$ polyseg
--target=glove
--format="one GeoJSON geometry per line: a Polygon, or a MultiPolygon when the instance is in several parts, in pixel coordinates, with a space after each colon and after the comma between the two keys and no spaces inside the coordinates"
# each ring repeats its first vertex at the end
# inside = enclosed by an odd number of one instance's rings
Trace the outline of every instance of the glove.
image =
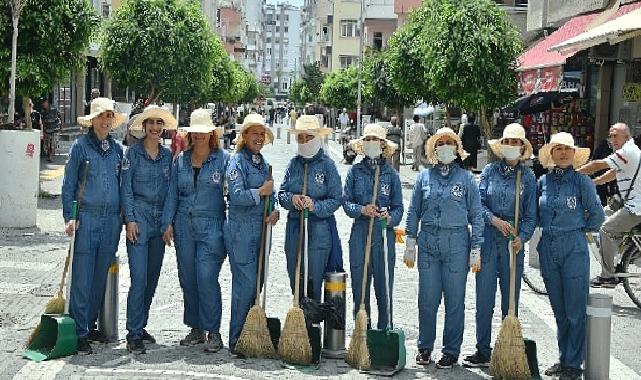
{"type": "Polygon", "coordinates": [[[480,248],[478,247],[473,247],[470,253],[470,258],[469,263],[471,271],[471,272],[476,273],[480,272],[481,268],[481,259],[480,248]]]}
{"type": "Polygon", "coordinates": [[[405,264],[408,268],[413,268],[416,260],[416,238],[410,237],[408,236],[406,240],[405,251],[403,260],[405,264]]]}

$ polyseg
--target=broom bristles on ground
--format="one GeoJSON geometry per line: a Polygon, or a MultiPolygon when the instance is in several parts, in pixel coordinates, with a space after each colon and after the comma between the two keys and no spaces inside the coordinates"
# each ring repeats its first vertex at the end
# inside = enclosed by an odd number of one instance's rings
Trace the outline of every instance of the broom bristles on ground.
{"type": "Polygon", "coordinates": [[[516,380],[525,380],[530,378],[530,373],[522,333],[521,326],[517,318],[513,314],[509,314],[504,319],[491,356],[490,367],[490,372],[495,379],[516,380]]]}
{"type": "Polygon", "coordinates": [[[278,352],[282,360],[291,364],[307,365],[311,363],[312,359],[312,352],[303,311],[299,306],[292,306],[287,313],[285,322],[279,342],[278,352]]]}
{"type": "Polygon", "coordinates": [[[254,305],[249,311],[238,341],[236,345],[236,350],[247,357],[254,358],[265,358],[274,359],[278,357],[273,346],[267,325],[266,315],[263,309],[258,305],[254,305]]]}
{"type": "Polygon", "coordinates": [[[367,312],[363,306],[358,312],[356,316],[355,328],[354,329],[346,356],[345,361],[352,367],[360,370],[370,368],[370,359],[367,344],[367,312]]]}
{"type": "MultiPolygon", "coordinates": [[[[59,291],[56,295],[49,300],[46,304],[44,314],[63,314],[64,312],[65,300],[63,296],[62,292],[59,291]]],[[[34,340],[40,331],[40,322],[39,322],[28,338],[26,342],[26,347],[30,347],[34,340]]]]}

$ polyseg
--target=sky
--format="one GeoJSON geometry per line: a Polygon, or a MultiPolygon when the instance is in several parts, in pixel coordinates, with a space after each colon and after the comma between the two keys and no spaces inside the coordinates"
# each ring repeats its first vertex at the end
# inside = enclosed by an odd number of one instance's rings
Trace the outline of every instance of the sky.
{"type": "Polygon", "coordinates": [[[303,0],[267,0],[267,3],[276,5],[275,4],[283,2],[288,3],[292,5],[302,6],[304,2],[303,0]]]}

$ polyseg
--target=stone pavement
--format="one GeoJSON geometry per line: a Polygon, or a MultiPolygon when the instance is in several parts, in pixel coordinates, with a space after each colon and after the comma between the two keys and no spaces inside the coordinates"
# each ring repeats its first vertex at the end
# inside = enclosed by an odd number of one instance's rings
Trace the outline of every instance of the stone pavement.
{"type": "MultiPolygon", "coordinates": [[[[24,230],[0,230],[0,334],[4,346],[0,354],[0,379],[104,379],[108,378],[171,379],[212,378],[220,379],[319,378],[367,378],[338,360],[323,360],[319,369],[285,370],[279,361],[232,359],[226,348],[216,354],[205,354],[200,347],[181,347],[177,343],[189,330],[182,322],[182,295],[178,281],[174,247],[168,247],[156,296],[152,305],[148,329],[158,339],[158,344],[148,346],[147,355],[135,356],[128,354],[124,344],[126,303],[129,281],[124,232],[121,237],[119,253],[120,261],[120,342],[107,345],[94,345],[95,354],[87,356],[75,356],[38,364],[21,359],[23,342],[37,322],[47,300],[54,292],[61,273],[68,242],[62,231],[60,199],[54,195],[59,193],[64,157],[58,157],[58,161],[43,167],[41,193],[47,196],[39,200],[38,227],[24,230]]],[[[394,285],[395,326],[406,331],[407,367],[397,378],[452,379],[476,379],[491,378],[486,371],[465,369],[459,366],[451,370],[418,367],[414,363],[418,330],[417,290],[418,276],[416,269],[407,269],[402,263],[402,245],[397,245],[396,281],[394,285]]],[[[641,315],[619,288],[614,291],[616,307],[613,325],[611,379],[640,379],[641,367],[636,356],[639,351],[640,333],[637,325],[641,315]]],[[[553,364],[557,356],[553,315],[546,297],[536,295],[524,286],[522,294],[521,322],[526,336],[537,340],[540,369],[553,364]]],[[[291,303],[283,250],[285,214],[274,230],[269,280],[267,314],[284,320],[291,303]]],[[[274,169],[276,183],[282,179],[287,162],[295,154],[296,144],[286,145],[284,131],[282,137],[264,151],[274,169]]],[[[466,299],[466,323],[462,355],[474,351],[474,278],[469,275],[466,299]]],[[[229,265],[225,262],[220,277],[223,294],[223,317],[221,334],[226,343],[229,323],[231,277],[229,265]]],[[[348,268],[348,240],[351,221],[340,209],[336,215],[344,251],[345,268],[348,268]]],[[[400,168],[405,200],[409,198],[415,174],[408,165],[400,168]]],[[[343,179],[350,166],[341,163],[341,146],[330,140],[328,148],[336,163],[343,179]]],[[[444,313],[442,306],[439,315],[435,355],[438,360],[444,313]]],[[[499,332],[500,318],[497,308],[494,321],[494,336],[499,332]]],[[[351,290],[348,280],[347,310],[352,311],[351,290]]],[[[347,334],[353,331],[353,321],[348,320],[347,334]]]]}

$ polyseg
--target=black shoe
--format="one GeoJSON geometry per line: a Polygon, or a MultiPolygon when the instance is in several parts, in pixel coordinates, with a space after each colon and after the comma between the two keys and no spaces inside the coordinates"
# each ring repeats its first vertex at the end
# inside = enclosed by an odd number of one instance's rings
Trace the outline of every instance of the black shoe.
{"type": "Polygon", "coordinates": [[[463,361],[463,366],[471,368],[485,368],[489,367],[490,362],[490,358],[485,356],[478,351],[477,351],[472,355],[467,356],[463,361]]]}
{"type": "Polygon", "coordinates": [[[81,354],[88,355],[93,353],[92,347],[91,346],[87,338],[78,338],[77,343],[77,350],[79,354],[81,354]]]}
{"type": "Polygon", "coordinates": [[[141,338],[144,343],[151,344],[155,344],[156,342],[155,338],[145,330],[143,330],[143,334],[142,334],[141,338]]]}
{"type": "Polygon", "coordinates": [[[420,349],[418,354],[416,356],[416,364],[419,365],[428,365],[433,362],[431,358],[431,351],[424,349],[420,349]]]}
{"type": "Polygon", "coordinates": [[[204,343],[205,341],[205,332],[202,330],[196,328],[192,328],[190,332],[185,338],[180,341],[180,345],[187,346],[195,345],[197,344],[204,343]]]}
{"type": "Polygon", "coordinates": [[[581,369],[571,368],[565,368],[561,373],[559,379],[560,380],[580,380],[582,377],[582,371],[581,369]]]}
{"type": "Polygon", "coordinates": [[[457,362],[458,359],[450,354],[444,353],[440,360],[436,363],[436,367],[440,369],[449,369],[453,367],[457,362]]]}
{"type": "Polygon", "coordinates": [[[552,376],[561,374],[564,370],[564,366],[560,363],[556,363],[544,371],[546,372],[543,373],[548,376],[552,376]]]}
{"type": "Polygon", "coordinates": [[[105,343],[108,341],[106,335],[101,331],[96,329],[92,329],[88,334],[87,338],[89,342],[96,343],[105,343]]]}
{"type": "Polygon", "coordinates": [[[613,288],[617,286],[620,282],[620,278],[614,277],[607,278],[605,277],[598,276],[594,278],[593,278],[590,283],[591,287],[600,288],[613,288]]]}
{"type": "Polygon", "coordinates": [[[223,343],[220,334],[217,332],[209,332],[206,337],[204,351],[210,353],[215,353],[219,351],[223,348],[223,343]]]}
{"type": "Polygon", "coordinates": [[[127,341],[127,348],[129,352],[137,355],[138,354],[145,354],[146,350],[142,339],[138,338],[130,340],[127,341]]]}

